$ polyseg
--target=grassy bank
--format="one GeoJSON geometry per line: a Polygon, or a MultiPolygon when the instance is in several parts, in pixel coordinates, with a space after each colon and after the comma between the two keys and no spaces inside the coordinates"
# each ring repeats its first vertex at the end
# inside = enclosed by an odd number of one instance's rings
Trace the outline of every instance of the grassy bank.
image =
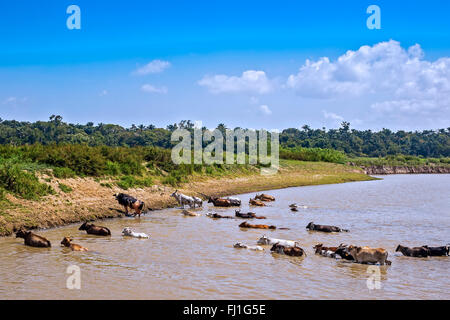
{"type": "MultiPolygon", "coordinates": [[[[124,191],[144,201],[150,209],[160,209],[174,206],[175,202],[169,195],[176,189],[190,195],[227,195],[298,186],[349,182],[374,179],[362,173],[360,169],[340,164],[320,162],[306,162],[294,160],[282,160],[280,170],[276,174],[269,176],[261,175],[258,166],[208,166],[176,168],[172,171],[165,171],[154,163],[148,161],[143,165],[144,169],[140,174],[85,176],[74,174],[63,175],[59,173],[55,174],[54,169],[31,162],[33,167],[21,172],[32,172],[36,177],[37,181],[30,177],[32,184],[39,184],[48,192],[36,198],[28,197],[4,189],[0,201],[0,235],[5,236],[21,227],[32,228],[47,228],[76,222],[124,216],[112,194],[124,191]]],[[[16,162],[13,166],[22,166],[16,162]]]]}

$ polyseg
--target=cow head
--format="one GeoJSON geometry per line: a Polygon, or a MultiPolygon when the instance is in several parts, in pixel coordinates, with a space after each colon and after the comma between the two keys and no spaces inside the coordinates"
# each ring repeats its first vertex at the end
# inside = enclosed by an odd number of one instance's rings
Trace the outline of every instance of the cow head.
{"type": "Polygon", "coordinates": [[[63,245],[69,247],[71,243],[69,243],[73,240],[69,237],[64,237],[62,241],[61,240],[61,245],[63,245]]]}
{"type": "Polygon", "coordinates": [[[314,249],[316,253],[320,252],[322,250],[323,244],[321,243],[316,245],[312,248],[314,249]]]}
{"type": "Polygon", "coordinates": [[[313,222],[311,222],[306,226],[307,227],[305,228],[310,230],[314,228],[314,226],[313,222]]]}
{"type": "Polygon", "coordinates": [[[79,230],[86,230],[90,228],[91,224],[90,224],[87,222],[83,223],[79,228],[79,230]]]}
{"type": "Polygon", "coordinates": [[[396,249],[395,252],[401,251],[402,246],[399,244],[396,249]]]}
{"type": "Polygon", "coordinates": [[[25,238],[30,232],[31,231],[27,231],[23,229],[19,229],[16,233],[16,238],[25,238]]]}
{"type": "Polygon", "coordinates": [[[263,235],[257,242],[257,244],[269,244],[269,238],[265,235],[263,235]]]}
{"type": "Polygon", "coordinates": [[[132,231],[130,227],[125,227],[122,232],[123,235],[131,235],[132,231]]]}

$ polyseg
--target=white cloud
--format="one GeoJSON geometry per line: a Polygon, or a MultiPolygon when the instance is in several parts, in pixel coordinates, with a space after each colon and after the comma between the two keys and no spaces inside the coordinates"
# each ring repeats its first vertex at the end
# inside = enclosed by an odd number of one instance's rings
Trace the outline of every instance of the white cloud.
{"type": "Polygon", "coordinates": [[[24,103],[29,99],[26,97],[21,97],[21,98],[13,96],[11,96],[3,100],[2,104],[11,106],[15,106],[14,107],[20,104],[24,103]]]}
{"type": "Polygon", "coordinates": [[[417,44],[407,49],[402,48],[399,42],[391,40],[386,42],[381,42],[372,46],[363,46],[356,51],[349,50],[335,61],[331,61],[327,56],[315,61],[307,60],[297,74],[288,76],[287,87],[294,89],[300,96],[313,98],[326,99],[330,98],[351,100],[355,98],[366,100],[371,112],[381,112],[385,116],[399,117],[403,116],[404,118],[423,114],[436,117],[443,116],[448,118],[450,103],[450,57],[444,57],[432,62],[424,59],[424,54],[421,47],[417,44]]]}
{"type": "Polygon", "coordinates": [[[260,94],[268,93],[273,90],[273,85],[272,81],[268,79],[265,72],[263,71],[248,70],[248,71],[243,72],[241,76],[213,75],[215,76],[204,76],[198,83],[199,85],[207,87],[212,93],[224,93],[229,92],[233,93],[242,92],[250,92],[260,94]]]}
{"type": "Polygon", "coordinates": [[[262,105],[259,107],[261,112],[266,115],[268,115],[272,114],[272,112],[267,105],[262,105]]]}
{"type": "Polygon", "coordinates": [[[167,87],[164,86],[160,87],[156,87],[150,84],[144,84],[143,86],[142,84],[141,90],[145,92],[151,93],[166,94],[168,91],[167,87]]]}
{"type": "Polygon", "coordinates": [[[137,69],[134,73],[138,75],[144,75],[156,73],[160,73],[166,69],[171,66],[170,62],[161,60],[154,60],[144,66],[137,69]]]}
{"type": "Polygon", "coordinates": [[[323,114],[326,119],[331,119],[336,121],[340,121],[339,122],[344,120],[344,118],[343,117],[331,112],[323,111],[323,114]]]}

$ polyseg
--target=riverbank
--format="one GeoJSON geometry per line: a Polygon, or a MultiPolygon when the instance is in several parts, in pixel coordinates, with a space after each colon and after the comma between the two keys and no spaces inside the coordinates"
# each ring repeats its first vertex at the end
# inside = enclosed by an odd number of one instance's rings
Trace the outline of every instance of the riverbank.
{"type": "Polygon", "coordinates": [[[450,173],[450,166],[399,166],[379,165],[365,166],[361,165],[357,167],[359,167],[363,170],[365,174],[370,175],[377,175],[398,174],[435,174],[450,173]]]}
{"type": "MultiPolygon", "coordinates": [[[[46,196],[38,200],[26,200],[7,194],[1,204],[0,215],[0,236],[10,235],[16,230],[22,227],[31,229],[55,227],[77,222],[118,217],[123,217],[122,208],[113,197],[114,193],[124,192],[134,196],[144,201],[150,210],[154,210],[172,207],[176,205],[175,200],[169,195],[177,189],[157,182],[151,187],[129,189],[125,191],[112,184],[92,178],[70,178],[68,179],[53,179],[49,184],[56,190],[56,194],[46,196]],[[61,190],[60,185],[68,187],[70,192],[61,190]]],[[[201,195],[213,195],[222,196],[298,186],[328,184],[370,180],[376,179],[364,174],[361,169],[341,164],[287,160],[282,160],[280,170],[276,174],[268,176],[260,175],[258,169],[251,173],[219,177],[211,177],[204,175],[193,175],[188,182],[181,185],[178,190],[186,194],[205,198],[201,195]]]]}

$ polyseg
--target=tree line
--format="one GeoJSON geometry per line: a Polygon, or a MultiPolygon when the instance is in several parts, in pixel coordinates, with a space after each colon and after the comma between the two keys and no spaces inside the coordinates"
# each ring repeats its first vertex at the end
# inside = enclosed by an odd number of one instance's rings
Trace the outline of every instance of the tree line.
{"type": "MultiPolygon", "coordinates": [[[[388,129],[383,129],[379,131],[350,129],[350,123],[343,121],[339,129],[313,129],[306,125],[300,128],[290,128],[283,130],[280,134],[280,144],[283,149],[314,148],[329,149],[340,151],[352,157],[383,157],[391,155],[406,155],[437,158],[444,157],[450,157],[450,127],[445,129],[416,131],[392,131],[388,129]]],[[[167,149],[172,147],[175,143],[171,142],[171,133],[178,128],[193,130],[194,124],[189,120],[185,120],[169,125],[165,128],[158,128],[153,125],[133,125],[127,128],[114,124],[96,124],[90,122],[86,124],[73,124],[64,122],[60,115],[52,115],[48,121],[22,122],[14,120],[0,120],[0,144],[16,146],[38,144],[46,145],[55,144],[82,144],[90,146],[131,147],[143,146],[149,146],[167,149]]],[[[216,128],[223,132],[228,129],[225,124],[219,124],[216,128]]]]}

